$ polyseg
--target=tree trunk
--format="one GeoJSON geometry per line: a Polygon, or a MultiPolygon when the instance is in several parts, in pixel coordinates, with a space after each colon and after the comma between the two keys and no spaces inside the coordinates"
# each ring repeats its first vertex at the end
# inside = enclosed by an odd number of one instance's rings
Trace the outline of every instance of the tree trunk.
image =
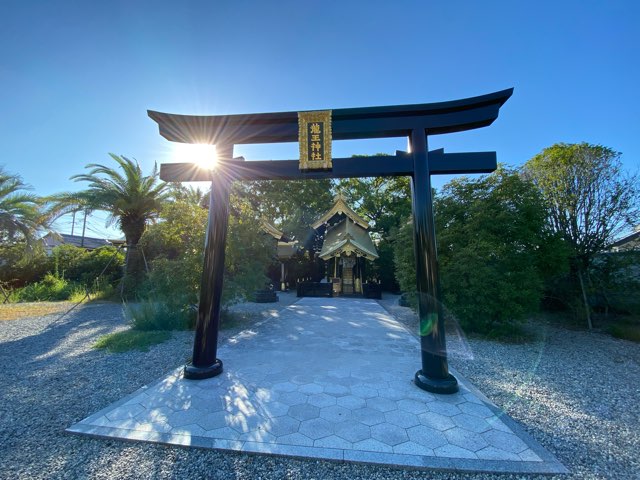
{"type": "Polygon", "coordinates": [[[590,308],[583,279],[581,268],[577,268],[577,272],[581,288],[583,298],[587,320],[589,330],[593,330],[590,312],[590,308]]]}

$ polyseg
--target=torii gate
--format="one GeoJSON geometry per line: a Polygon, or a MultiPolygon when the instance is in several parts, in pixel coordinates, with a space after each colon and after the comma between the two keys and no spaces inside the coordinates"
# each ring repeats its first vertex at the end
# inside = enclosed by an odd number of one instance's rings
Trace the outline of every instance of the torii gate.
{"type": "Polygon", "coordinates": [[[488,126],[498,117],[500,107],[511,97],[513,88],[477,97],[439,103],[342,109],[319,112],[293,112],[208,116],[190,116],[148,111],[148,115],[158,123],[160,134],[169,141],[216,145],[218,161],[215,171],[208,171],[190,163],[161,164],[160,177],[165,181],[211,181],[211,194],[199,307],[192,362],[184,367],[184,378],[197,379],[209,378],[222,373],[222,362],[216,357],[229,209],[229,187],[233,180],[308,179],[385,176],[411,176],[419,320],[422,368],[415,375],[415,384],[425,390],[436,393],[455,393],[458,389],[457,379],[448,372],[444,322],[439,281],[430,174],[490,173],[497,168],[495,152],[461,153],[444,153],[443,149],[428,151],[427,136],[468,130],[488,126]],[[349,158],[330,158],[331,140],[382,138],[388,137],[409,137],[410,153],[397,151],[395,155],[349,158]],[[301,160],[246,161],[241,157],[233,158],[233,145],[301,141],[301,160]],[[311,133],[320,143],[309,144],[311,133]],[[315,163],[319,165],[318,169],[309,168],[315,163]]]}

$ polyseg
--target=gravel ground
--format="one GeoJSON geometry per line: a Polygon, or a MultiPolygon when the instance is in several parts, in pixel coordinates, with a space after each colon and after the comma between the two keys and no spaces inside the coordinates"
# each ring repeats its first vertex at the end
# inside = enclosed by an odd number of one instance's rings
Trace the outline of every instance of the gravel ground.
{"type": "MultiPolygon", "coordinates": [[[[115,304],[87,304],[60,319],[60,314],[0,322],[0,478],[201,478],[380,479],[537,478],[532,477],[405,470],[375,466],[316,461],[95,439],[66,434],[64,429],[126,395],[172,371],[191,355],[192,332],[174,332],[172,339],[147,351],[111,354],[91,348],[98,336],[125,328],[121,307],[115,304]]],[[[471,338],[464,341],[451,335],[453,345],[450,364],[473,382],[479,389],[520,423],[542,444],[573,472],[568,478],[638,478],[640,443],[638,405],[640,382],[640,346],[600,334],[566,330],[548,325],[538,326],[538,341],[522,345],[508,345],[471,338]]],[[[296,301],[292,294],[284,294],[278,304],[242,304],[233,309],[246,319],[222,334],[222,340],[254,320],[296,301]]],[[[382,302],[398,319],[415,329],[416,318],[410,310],[396,306],[397,297],[389,297],[382,302]]]]}

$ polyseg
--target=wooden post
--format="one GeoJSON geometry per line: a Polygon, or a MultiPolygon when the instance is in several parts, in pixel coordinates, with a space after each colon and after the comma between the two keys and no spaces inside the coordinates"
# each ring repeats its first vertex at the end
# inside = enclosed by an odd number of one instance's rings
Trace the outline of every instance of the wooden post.
{"type": "Polygon", "coordinates": [[[457,380],[448,371],[443,311],[440,299],[435,229],[433,210],[426,135],[424,128],[414,128],[411,133],[410,141],[414,164],[414,173],[411,184],[414,231],[414,243],[416,263],[416,272],[422,368],[415,375],[415,384],[425,390],[435,393],[454,393],[458,391],[457,380]]]}

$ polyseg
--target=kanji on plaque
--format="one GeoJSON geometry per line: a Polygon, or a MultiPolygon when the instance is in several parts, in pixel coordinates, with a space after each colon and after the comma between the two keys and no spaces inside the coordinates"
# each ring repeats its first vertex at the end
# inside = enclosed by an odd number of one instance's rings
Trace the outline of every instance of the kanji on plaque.
{"type": "Polygon", "coordinates": [[[332,166],[331,155],[331,110],[322,111],[298,112],[299,127],[300,163],[299,167],[301,171],[316,170],[331,170],[332,166]]]}

